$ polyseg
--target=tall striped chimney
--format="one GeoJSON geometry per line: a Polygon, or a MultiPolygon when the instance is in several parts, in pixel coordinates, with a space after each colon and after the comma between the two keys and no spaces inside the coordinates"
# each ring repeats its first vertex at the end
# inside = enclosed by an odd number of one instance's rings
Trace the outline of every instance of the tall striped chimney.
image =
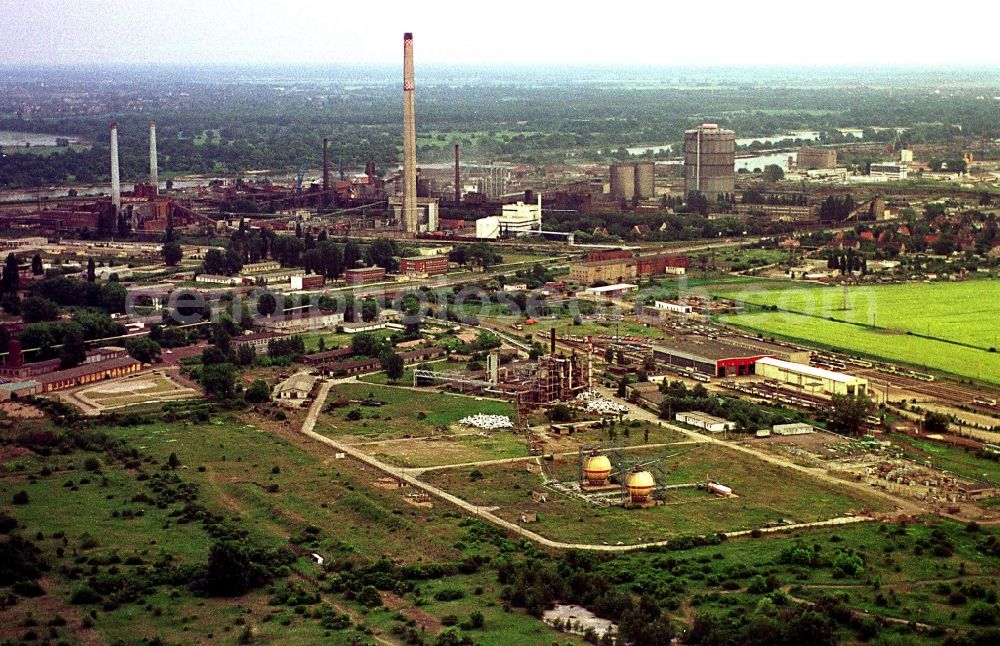
{"type": "Polygon", "coordinates": [[[328,138],[323,138],[322,147],[323,155],[322,178],[322,188],[324,193],[330,190],[329,163],[328,138]]]}
{"type": "Polygon", "coordinates": [[[154,194],[158,195],[158,164],[157,155],[156,132],[156,124],[155,120],[149,119],[149,145],[150,163],[150,182],[154,189],[154,194]]]}
{"type": "Polygon", "coordinates": [[[118,131],[116,122],[112,122],[110,127],[111,141],[111,177],[112,203],[114,207],[116,217],[121,207],[121,194],[119,168],[118,139],[118,131]]]}
{"type": "Polygon", "coordinates": [[[407,31],[404,35],[404,121],[403,144],[403,190],[402,213],[403,229],[407,232],[416,234],[417,230],[417,212],[416,152],[414,83],[413,34],[407,31]]]}
{"type": "Polygon", "coordinates": [[[461,201],[461,189],[460,166],[460,145],[455,143],[454,148],[454,201],[456,205],[459,205],[461,201]]]}

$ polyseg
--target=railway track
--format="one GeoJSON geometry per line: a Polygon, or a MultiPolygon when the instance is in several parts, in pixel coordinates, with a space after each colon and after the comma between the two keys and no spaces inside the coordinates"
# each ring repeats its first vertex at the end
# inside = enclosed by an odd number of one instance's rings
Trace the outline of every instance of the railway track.
{"type": "Polygon", "coordinates": [[[1000,415],[1000,407],[974,403],[975,399],[983,397],[983,392],[956,385],[945,383],[939,381],[929,382],[902,375],[898,375],[873,369],[859,371],[859,374],[873,380],[884,382],[896,387],[938,398],[950,403],[970,406],[986,414],[1000,415]]]}

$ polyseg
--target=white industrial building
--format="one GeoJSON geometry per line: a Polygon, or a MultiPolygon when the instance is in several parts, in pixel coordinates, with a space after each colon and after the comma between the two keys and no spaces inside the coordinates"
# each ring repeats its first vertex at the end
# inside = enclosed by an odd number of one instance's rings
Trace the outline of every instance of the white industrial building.
{"type": "MultiPolygon", "coordinates": [[[[439,231],[439,202],[438,198],[416,197],[417,219],[417,225],[418,231],[423,233],[439,231]]],[[[390,196],[388,202],[391,209],[396,220],[402,222],[402,195],[398,196],[390,196]]]]}
{"type": "Polygon", "coordinates": [[[779,424],[773,425],[772,430],[775,435],[784,436],[809,434],[814,432],[814,428],[810,425],[805,423],[788,423],[786,424],[779,424]]]}
{"type": "Polygon", "coordinates": [[[627,283],[617,283],[619,284],[608,285],[597,287],[585,288],[584,293],[596,296],[601,296],[611,298],[630,292],[634,292],[638,290],[638,285],[627,283]]]}
{"type": "Polygon", "coordinates": [[[707,431],[713,433],[717,433],[727,431],[732,431],[736,429],[736,423],[725,419],[699,412],[691,411],[675,413],[675,420],[707,431]]]}
{"type": "Polygon", "coordinates": [[[835,394],[855,396],[866,394],[868,383],[866,379],[802,364],[766,357],[755,361],[755,374],[766,379],[773,379],[814,394],[835,394]]]}
{"type": "Polygon", "coordinates": [[[884,179],[887,181],[895,181],[907,179],[909,170],[905,165],[894,163],[871,163],[869,175],[871,178],[884,179]]]}
{"type": "Polygon", "coordinates": [[[541,229],[542,223],[542,195],[538,194],[536,204],[527,204],[520,201],[514,204],[507,204],[502,206],[501,216],[492,216],[476,220],[476,237],[483,239],[496,239],[505,235],[526,235],[541,229]]]}
{"type": "Polygon", "coordinates": [[[691,305],[662,301],[655,301],[654,304],[655,309],[667,311],[678,314],[690,314],[694,311],[691,305]]]}

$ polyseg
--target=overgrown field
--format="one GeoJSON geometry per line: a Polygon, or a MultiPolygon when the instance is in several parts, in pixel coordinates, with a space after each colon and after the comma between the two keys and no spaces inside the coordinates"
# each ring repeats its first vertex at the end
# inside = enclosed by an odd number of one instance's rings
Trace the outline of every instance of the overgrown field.
{"type": "MultiPolygon", "coordinates": [[[[347,383],[334,386],[329,393],[327,407],[317,423],[316,432],[343,439],[362,441],[371,441],[450,434],[454,431],[448,428],[464,417],[478,413],[509,416],[513,421],[514,411],[510,403],[484,398],[449,394],[438,391],[391,387],[364,383],[347,383]],[[350,402],[345,406],[337,409],[329,404],[340,401],[350,402]]],[[[468,432],[479,432],[475,429],[462,429],[468,432]]]]}
{"type": "Polygon", "coordinates": [[[199,641],[358,644],[375,643],[372,631],[394,640],[433,640],[448,624],[465,624],[449,629],[483,644],[503,644],[512,635],[524,643],[550,644],[559,634],[523,613],[502,610],[495,574],[476,559],[496,551],[467,538],[467,521],[449,509],[412,507],[399,492],[369,488],[370,474],[353,461],[334,461],[326,449],[275,426],[265,429],[229,413],[128,426],[105,426],[74,440],[42,420],[1,435],[0,506],[5,513],[2,520],[0,587],[19,581],[16,595],[0,606],[0,640],[49,635],[73,642],[157,639],[174,643],[199,641]],[[238,595],[211,592],[213,554],[220,544],[236,545],[251,561],[238,569],[251,578],[250,590],[238,595]],[[37,549],[41,588],[31,583],[33,573],[11,572],[11,557],[37,549]],[[441,587],[458,589],[458,597],[439,602],[433,595],[441,587]],[[102,449],[118,440],[131,448],[112,454],[102,449]],[[319,568],[308,555],[322,553],[330,566],[319,568]],[[470,620],[471,608],[482,614],[482,625],[470,620]],[[391,555],[395,564],[380,564],[380,555],[391,555]]]}
{"type": "MultiPolygon", "coordinates": [[[[372,470],[299,435],[291,426],[247,413],[223,412],[199,403],[183,403],[142,419],[120,416],[88,429],[83,421],[59,427],[44,419],[0,420],[0,639],[81,643],[162,641],[167,642],[375,644],[377,639],[410,644],[581,644],[582,638],[556,632],[532,616],[557,599],[581,604],[623,626],[637,643],[660,643],[643,635],[687,632],[687,643],[739,643],[740,632],[774,624],[788,643],[829,643],[834,639],[870,639],[880,632],[892,643],[940,644],[945,628],[978,629],[1000,621],[996,580],[1000,550],[996,530],[939,521],[905,527],[877,523],[720,542],[679,535],[719,520],[717,513],[803,520],[864,502],[833,495],[783,470],[770,471],[705,446],[670,461],[671,480],[688,481],[711,475],[733,485],[741,498],[719,502],[696,490],[670,494],[676,505],[641,511],[573,509],[558,524],[570,540],[600,540],[593,533],[600,524],[623,526],[628,534],[677,536],[669,548],[620,555],[543,552],[435,501],[431,508],[410,505],[404,489],[374,487],[372,470]],[[941,628],[917,631],[904,625],[879,627],[874,615],[915,619],[941,628]],[[308,556],[314,552],[326,558],[322,568],[308,556]],[[798,603],[805,598],[819,601],[814,610],[798,603]],[[712,630],[723,630],[724,639],[710,639],[712,630]],[[652,520],[635,524],[642,513],[652,520]]],[[[453,469],[444,480],[459,478],[464,495],[519,509],[539,476],[485,467],[476,478],[471,470],[453,469]]],[[[541,529],[566,506],[557,496],[539,509],[541,529]]],[[[573,463],[555,466],[559,478],[572,477],[573,463]]]]}
{"type": "MultiPolygon", "coordinates": [[[[478,505],[499,507],[495,513],[509,520],[518,520],[522,511],[537,512],[538,522],[530,526],[533,531],[555,540],[582,543],[635,543],[656,541],[683,535],[754,529],[785,521],[796,523],[819,521],[866,509],[880,511],[892,507],[881,498],[844,490],[721,446],[671,447],[628,452],[630,460],[680,454],[665,461],[668,485],[703,482],[712,478],[731,486],[738,497],[722,498],[694,489],[667,490],[666,504],[646,509],[627,510],[621,507],[602,507],[545,487],[543,474],[529,472],[522,463],[459,468],[425,473],[422,478],[478,505]],[[532,490],[548,491],[548,502],[533,503],[532,490]]],[[[577,462],[574,457],[546,463],[547,474],[563,483],[577,479],[577,462]]]]}

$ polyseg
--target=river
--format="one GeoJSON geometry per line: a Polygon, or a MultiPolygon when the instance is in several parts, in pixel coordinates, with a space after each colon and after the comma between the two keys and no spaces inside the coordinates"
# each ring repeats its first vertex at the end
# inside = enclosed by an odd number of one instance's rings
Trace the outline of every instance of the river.
{"type": "Polygon", "coordinates": [[[67,138],[71,144],[78,144],[82,142],[79,136],[71,135],[60,135],[40,133],[30,133],[10,131],[0,131],[0,146],[14,148],[19,147],[23,147],[27,144],[31,146],[56,146],[56,138],[67,138]]]}
{"type": "MultiPolygon", "coordinates": [[[[748,146],[756,141],[762,144],[773,144],[786,139],[800,139],[804,141],[815,141],[820,138],[821,132],[813,130],[798,130],[769,136],[737,138],[735,141],[737,146],[748,146]]],[[[658,154],[672,154],[672,145],[660,145],[640,146],[625,148],[632,155],[642,155],[647,153],[658,154]]],[[[843,134],[851,135],[857,138],[862,138],[862,128],[843,128],[838,130],[843,134]]]]}

